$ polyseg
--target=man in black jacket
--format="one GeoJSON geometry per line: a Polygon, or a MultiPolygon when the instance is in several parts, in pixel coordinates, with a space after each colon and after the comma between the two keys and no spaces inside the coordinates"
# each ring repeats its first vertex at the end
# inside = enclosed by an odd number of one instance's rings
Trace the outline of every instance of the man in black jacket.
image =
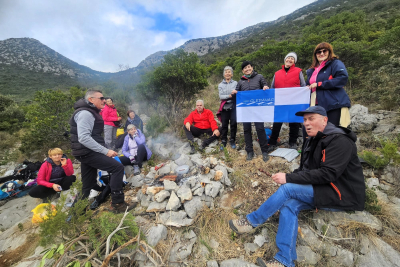
{"type": "MultiPolygon", "coordinates": [[[[236,90],[233,90],[232,93],[236,98],[237,91],[262,90],[261,89],[265,90],[269,88],[263,76],[254,71],[252,63],[248,61],[244,61],[241,66],[242,68],[243,75],[237,84],[236,90]]],[[[268,154],[268,144],[267,137],[265,131],[263,122],[254,122],[262,153],[263,159],[265,161],[267,161],[269,157],[268,154]]],[[[245,140],[245,149],[247,153],[247,160],[251,160],[254,156],[252,133],[251,122],[243,123],[243,127],[245,140]]]]}
{"type": "Polygon", "coordinates": [[[295,267],[296,253],[296,243],[298,227],[297,215],[301,210],[317,208],[335,211],[344,210],[363,210],[365,199],[365,184],[361,165],[357,155],[357,149],[355,144],[356,138],[355,134],[346,128],[337,127],[329,123],[325,109],[319,106],[313,106],[304,111],[299,112],[295,115],[304,117],[304,126],[308,136],[303,146],[300,167],[292,173],[287,174],[283,173],[274,174],[272,178],[275,182],[281,185],[277,191],[260,206],[258,210],[247,215],[245,219],[229,221],[229,226],[238,234],[250,232],[256,227],[262,224],[277,211],[280,211],[279,225],[276,241],[279,251],[272,260],[265,262],[260,258],[257,260],[260,266],[276,267],[283,266],[295,267]]]}
{"type": "Polygon", "coordinates": [[[126,208],[131,209],[135,207],[133,205],[129,206],[124,200],[123,184],[124,166],[119,162],[112,158],[117,156],[117,152],[106,148],[103,135],[104,125],[104,121],[99,113],[102,108],[104,108],[105,98],[100,90],[89,89],[86,94],[84,99],[78,100],[74,105],[75,111],[70,120],[70,127],[72,155],[81,162],[82,190],[83,198],[88,198],[91,189],[97,188],[97,172],[99,168],[112,174],[109,184],[111,189],[111,197],[112,201],[110,210],[114,212],[125,212],[126,208]]]}

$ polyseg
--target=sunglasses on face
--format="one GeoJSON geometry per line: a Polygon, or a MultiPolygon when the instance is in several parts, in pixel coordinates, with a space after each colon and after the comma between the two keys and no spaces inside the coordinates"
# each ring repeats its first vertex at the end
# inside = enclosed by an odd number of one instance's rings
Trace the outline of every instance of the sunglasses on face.
{"type": "Polygon", "coordinates": [[[316,51],[316,55],[321,54],[321,53],[324,54],[329,50],[326,49],[323,49],[316,51]]]}
{"type": "Polygon", "coordinates": [[[96,98],[101,100],[102,101],[106,100],[105,99],[104,97],[90,97],[92,98],[96,98]]]}

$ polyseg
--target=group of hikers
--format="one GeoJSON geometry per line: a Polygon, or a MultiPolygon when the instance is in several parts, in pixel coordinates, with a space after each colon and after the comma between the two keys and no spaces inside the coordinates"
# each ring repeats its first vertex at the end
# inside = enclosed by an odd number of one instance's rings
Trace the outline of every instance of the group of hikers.
{"type": "MultiPolygon", "coordinates": [[[[278,252],[273,259],[266,261],[260,258],[256,259],[259,265],[268,267],[295,266],[298,225],[298,212],[307,209],[325,209],[333,211],[364,210],[365,184],[361,165],[357,155],[356,135],[347,128],[350,122],[349,115],[350,100],[344,88],[348,79],[348,74],[344,65],[334,53],[331,44],[323,42],[317,45],[313,53],[313,60],[305,81],[301,69],[295,66],[298,57],[295,52],[288,53],[284,59],[284,65],[275,74],[270,87],[262,75],[255,72],[253,64],[245,60],[241,66],[243,75],[238,82],[232,80],[234,70],[228,66],[223,71],[224,80],[218,86],[221,102],[218,114],[223,125],[219,128],[212,111],[204,108],[204,103],[201,99],[196,102],[196,108],[184,121],[184,130],[191,146],[191,152],[195,153],[194,138],[205,134],[209,136],[202,142],[201,149],[221,137],[222,147],[228,144],[228,128],[230,124],[230,134],[229,145],[235,150],[237,129],[236,114],[236,95],[239,91],[260,90],[308,86],[311,91],[310,107],[295,114],[303,118],[303,144],[299,168],[290,173],[277,173],[272,175],[272,180],[282,186],[255,211],[240,219],[229,221],[228,226],[238,234],[248,233],[264,223],[276,212],[280,210],[278,231],[276,241],[278,252]]],[[[115,150],[115,132],[121,120],[113,105],[112,99],[105,99],[100,90],[88,90],[84,98],[76,102],[74,106],[75,111],[69,122],[70,127],[72,155],[81,163],[82,189],[82,197],[87,199],[91,190],[97,187],[97,169],[112,173],[108,184],[111,195],[111,211],[124,212],[135,207],[125,202],[123,187],[124,165],[133,165],[138,174],[143,162],[151,158],[151,152],[144,142],[143,125],[133,111],[128,111],[128,116],[121,156],[118,161],[112,158],[119,156],[115,150]]],[[[49,157],[39,170],[36,189],[30,192],[31,196],[38,197],[46,196],[50,193],[68,189],[76,178],[73,174],[72,162],[63,153],[60,149],[49,149],[49,157]]],[[[274,122],[271,136],[268,143],[263,122],[256,122],[255,125],[264,161],[268,161],[268,153],[276,148],[282,122],[274,122]]],[[[252,135],[251,131],[252,123],[247,122],[243,124],[247,160],[251,160],[254,156],[252,135]]],[[[289,148],[297,148],[297,141],[300,123],[290,123],[289,148]]]]}

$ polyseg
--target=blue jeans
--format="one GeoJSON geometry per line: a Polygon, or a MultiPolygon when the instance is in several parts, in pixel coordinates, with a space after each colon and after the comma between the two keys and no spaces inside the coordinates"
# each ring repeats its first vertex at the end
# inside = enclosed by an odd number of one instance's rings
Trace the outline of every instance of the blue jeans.
{"type": "Polygon", "coordinates": [[[287,267],[294,267],[295,265],[294,260],[297,260],[296,244],[298,229],[298,213],[302,210],[313,209],[314,205],[314,194],[312,185],[304,185],[288,183],[280,186],[278,190],[261,205],[259,209],[247,215],[248,221],[255,227],[256,227],[264,223],[265,221],[279,210],[280,211],[278,231],[276,238],[276,244],[279,250],[279,252],[273,257],[287,267]]]}

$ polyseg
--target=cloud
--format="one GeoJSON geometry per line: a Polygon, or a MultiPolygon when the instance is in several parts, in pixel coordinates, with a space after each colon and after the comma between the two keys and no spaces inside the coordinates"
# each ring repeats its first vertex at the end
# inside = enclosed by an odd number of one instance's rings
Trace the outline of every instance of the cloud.
{"type": "Polygon", "coordinates": [[[99,1],[66,0],[62,1],[42,0],[14,0],[10,1],[0,1],[0,39],[28,37],[36,39],[65,56],[78,63],[100,71],[116,72],[119,64],[135,66],[152,53],[162,50],[170,50],[181,45],[186,41],[194,38],[213,37],[231,33],[260,22],[273,20],[313,1],[311,0],[289,0],[279,3],[275,1],[256,1],[250,0],[243,2],[238,0],[224,1],[220,0],[188,1],[183,0],[165,1],[148,0],[144,1],[131,0],[99,1]]]}

